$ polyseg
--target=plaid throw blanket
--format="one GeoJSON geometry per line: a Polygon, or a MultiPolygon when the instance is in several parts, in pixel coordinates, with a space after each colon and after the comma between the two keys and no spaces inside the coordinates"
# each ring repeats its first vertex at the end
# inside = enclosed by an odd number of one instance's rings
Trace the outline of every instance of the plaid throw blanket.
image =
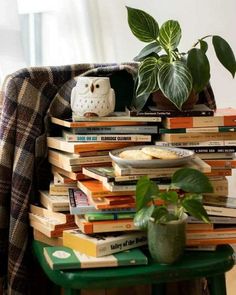
{"type": "MultiPolygon", "coordinates": [[[[41,169],[37,169],[38,163],[38,159],[43,159],[46,155],[45,135],[47,131],[47,123],[49,115],[60,116],[70,114],[70,95],[72,87],[75,85],[76,81],[75,77],[79,75],[95,75],[105,76],[122,70],[133,75],[137,72],[137,64],[133,63],[120,64],[122,65],[110,64],[82,64],[78,65],[54,67],[30,68],[21,70],[7,77],[4,84],[3,91],[3,101],[2,114],[0,124],[0,293],[22,295],[29,294],[30,286],[30,274],[29,270],[30,264],[30,253],[28,212],[29,204],[35,195],[37,188],[36,175],[41,169]]],[[[210,96],[205,96],[205,101],[208,105],[215,106],[214,97],[210,96]]]]}

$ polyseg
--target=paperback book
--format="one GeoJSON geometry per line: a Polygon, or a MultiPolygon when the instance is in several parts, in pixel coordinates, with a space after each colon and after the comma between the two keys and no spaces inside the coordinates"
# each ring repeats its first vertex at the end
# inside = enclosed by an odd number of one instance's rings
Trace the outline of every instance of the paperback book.
{"type": "Polygon", "coordinates": [[[108,233],[104,233],[92,235],[88,235],[84,234],[79,230],[67,230],[63,232],[63,245],[80,252],[91,256],[100,257],[111,254],[142,246],[147,244],[147,237],[145,232],[140,231],[132,232],[108,233]]]}
{"type": "Polygon", "coordinates": [[[66,118],[62,119],[54,117],[51,117],[51,122],[57,125],[69,128],[73,128],[74,129],[84,127],[82,128],[95,127],[104,127],[123,126],[129,126],[146,125],[146,123],[144,122],[140,122],[129,120],[129,117],[126,117],[126,121],[121,120],[117,121],[116,120],[108,121],[77,121],[79,122],[72,121],[72,118],[66,118]]]}
{"type": "Polygon", "coordinates": [[[144,110],[138,111],[133,107],[131,108],[126,107],[127,114],[131,117],[137,117],[142,116],[147,117],[151,116],[170,117],[183,117],[204,116],[212,116],[214,115],[214,111],[204,104],[195,104],[193,108],[189,110],[181,110],[183,111],[177,110],[163,110],[159,109],[155,106],[147,106],[144,110]]]}
{"type": "Polygon", "coordinates": [[[63,138],[68,142],[151,142],[152,138],[151,139],[151,135],[133,134],[101,134],[97,134],[83,135],[71,133],[72,132],[63,131],[63,138]]]}
{"type": "Polygon", "coordinates": [[[217,109],[214,114],[214,116],[192,117],[178,117],[168,118],[168,117],[163,120],[163,123],[164,127],[169,129],[176,128],[186,128],[205,127],[209,127],[230,126],[236,126],[236,109],[232,108],[224,108],[220,109],[217,109]]]}
{"type": "Polygon", "coordinates": [[[113,254],[114,255],[109,255],[101,257],[97,257],[89,256],[83,253],[74,250],[67,247],[62,246],[54,247],[44,247],[44,256],[48,264],[52,270],[77,269],[113,267],[124,266],[144,265],[148,263],[148,259],[139,248],[127,250],[122,252],[113,254]]]}
{"type": "Polygon", "coordinates": [[[109,150],[127,147],[133,144],[132,142],[68,142],[64,139],[61,137],[47,137],[47,144],[49,148],[60,150],[64,152],[73,153],[78,153],[86,151],[103,150],[109,150]]]}
{"type": "Polygon", "coordinates": [[[100,221],[87,221],[87,220],[82,217],[84,216],[75,215],[75,222],[78,227],[83,233],[88,234],[100,233],[111,232],[120,232],[129,231],[140,230],[134,225],[132,217],[131,219],[110,220],[100,221]]]}
{"type": "Polygon", "coordinates": [[[98,202],[101,200],[97,200],[98,203],[96,207],[95,204],[96,206],[96,201],[94,201],[95,205],[91,203],[86,195],[79,189],[69,189],[69,200],[70,212],[71,214],[82,215],[88,213],[99,213],[102,215],[115,213],[113,214],[124,213],[131,213],[135,211],[134,208],[117,208],[116,206],[112,206],[114,208],[109,208],[110,206],[105,203],[107,202],[98,202]],[[106,207],[106,209],[98,209],[97,207],[106,207]],[[102,206],[100,205],[105,204],[102,206]]]}
{"type": "Polygon", "coordinates": [[[158,126],[150,125],[152,126],[146,125],[140,125],[136,126],[135,125],[131,126],[118,126],[90,127],[85,127],[71,128],[70,131],[71,132],[75,134],[157,134],[158,132],[158,126]]]}

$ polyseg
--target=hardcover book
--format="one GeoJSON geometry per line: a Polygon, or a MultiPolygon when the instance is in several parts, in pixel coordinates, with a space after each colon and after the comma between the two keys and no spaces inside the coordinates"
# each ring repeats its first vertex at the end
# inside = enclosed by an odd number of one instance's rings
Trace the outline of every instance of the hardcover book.
{"type": "Polygon", "coordinates": [[[177,110],[163,110],[159,109],[155,106],[147,106],[144,110],[138,111],[133,107],[131,108],[126,107],[127,114],[132,117],[137,117],[142,116],[147,117],[151,116],[168,117],[183,117],[204,116],[212,116],[214,115],[214,111],[204,104],[195,104],[192,109],[188,110],[181,110],[183,111],[177,110]]]}
{"type": "Polygon", "coordinates": [[[92,235],[87,235],[83,234],[80,230],[67,230],[63,232],[63,245],[80,252],[91,256],[100,257],[138,247],[147,244],[147,238],[146,233],[141,231],[137,232],[132,232],[126,233],[128,232],[112,233],[104,233],[92,235]]]}
{"type": "Polygon", "coordinates": [[[84,151],[105,150],[109,150],[127,147],[133,144],[132,142],[68,142],[61,137],[47,137],[47,143],[48,147],[70,153],[79,153],[84,151]]]}
{"type": "Polygon", "coordinates": [[[95,257],[84,254],[69,248],[61,246],[62,247],[57,247],[44,247],[44,256],[49,266],[54,270],[72,269],[89,268],[117,267],[121,266],[144,265],[148,263],[148,260],[141,250],[137,248],[124,251],[110,255],[105,256],[101,257],[95,257]]]}
{"type": "Polygon", "coordinates": [[[170,129],[175,128],[183,128],[204,127],[209,127],[230,126],[236,126],[236,109],[232,108],[223,108],[221,109],[217,109],[214,114],[214,116],[192,117],[180,117],[166,118],[163,120],[163,124],[166,128],[170,129]]]}

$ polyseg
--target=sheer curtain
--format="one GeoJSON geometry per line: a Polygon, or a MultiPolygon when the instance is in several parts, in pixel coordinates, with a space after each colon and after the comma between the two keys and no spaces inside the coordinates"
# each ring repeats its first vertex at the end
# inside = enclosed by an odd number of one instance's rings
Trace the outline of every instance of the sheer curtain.
{"type": "Polygon", "coordinates": [[[1,39],[0,48],[0,80],[2,81],[6,75],[20,68],[25,66],[24,56],[22,46],[20,28],[20,24],[18,15],[17,4],[17,0],[0,0],[0,41],[1,39]]]}

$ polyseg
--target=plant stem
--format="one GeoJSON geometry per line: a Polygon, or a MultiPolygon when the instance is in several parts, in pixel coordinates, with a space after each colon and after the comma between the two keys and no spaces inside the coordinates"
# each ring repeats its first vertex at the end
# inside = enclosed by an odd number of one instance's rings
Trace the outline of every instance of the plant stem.
{"type": "Polygon", "coordinates": [[[207,35],[205,36],[200,39],[198,39],[198,40],[195,44],[194,43],[192,47],[196,47],[200,42],[200,41],[210,37],[212,37],[212,35],[207,35]]]}

